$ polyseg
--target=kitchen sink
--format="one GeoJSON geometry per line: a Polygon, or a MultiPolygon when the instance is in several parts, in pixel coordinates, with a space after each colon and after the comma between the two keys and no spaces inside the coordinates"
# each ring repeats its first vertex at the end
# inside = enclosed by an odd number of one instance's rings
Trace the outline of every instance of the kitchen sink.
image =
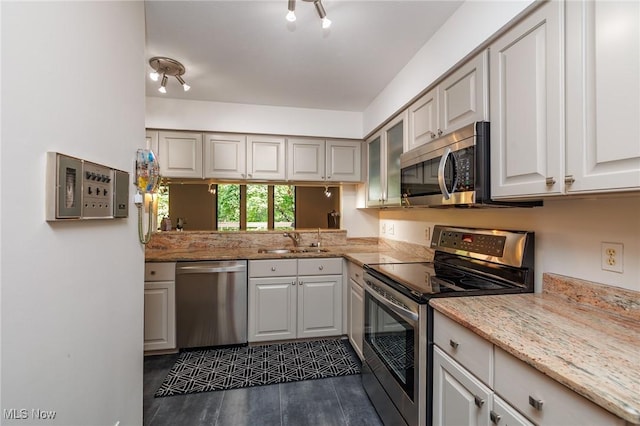
{"type": "Polygon", "coordinates": [[[294,248],[273,248],[275,249],[268,248],[264,248],[258,249],[258,253],[278,254],[297,253],[317,253],[326,252],[329,250],[320,248],[312,247],[298,247],[294,248]]]}

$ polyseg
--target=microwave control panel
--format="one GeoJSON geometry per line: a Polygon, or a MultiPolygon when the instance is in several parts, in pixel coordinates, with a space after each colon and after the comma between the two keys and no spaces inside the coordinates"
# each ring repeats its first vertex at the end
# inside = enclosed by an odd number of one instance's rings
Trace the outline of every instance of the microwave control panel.
{"type": "Polygon", "coordinates": [[[46,221],[54,221],[76,219],[108,219],[128,216],[129,180],[129,173],[77,158],[55,152],[48,152],[47,157],[46,221]]]}

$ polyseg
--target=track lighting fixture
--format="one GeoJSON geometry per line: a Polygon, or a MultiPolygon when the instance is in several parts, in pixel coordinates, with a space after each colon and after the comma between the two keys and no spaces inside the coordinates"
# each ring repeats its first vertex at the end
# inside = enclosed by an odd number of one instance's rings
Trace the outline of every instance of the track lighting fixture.
{"type": "MultiPolygon", "coordinates": [[[[302,0],[308,2],[313,2],[315,7],[318,14],[321,19],[323,29],[328,29],[331,25],[331,20],[327,19],[326,12],[320,0],[302,0]]],[[[289,22],[293,22],[296,20],[295,9],[296,0],[288,0],[288,12],[286,18],[289,22]]]]}
{"type": "Polygon", "coordinates": [[[208,192],[213,195],[217,194],[216,193],[216,185],[212,183],[211,182],[208,186],[208,192]]]}
{"type": "Polygon", "coordinates": [[[332,194],[329,190],[328,186],[325,186],[324,195],[328,198],[330,198],[332,194]]]}
{"type": "Polygon", "coordinates": [[[164,57],[154,57],[149,60],[149,63],[153,70],[148,76],[154,81],[158,81],[158,80],[162,74],[162,78],[160,87],[158,90],[162,93],[166,93],[167,76],[174,76],[182,86],[184,91],[188,91],[190,87],[184,80],[182,76],[186,71],[184,66],[176,60],[164,57]]]}

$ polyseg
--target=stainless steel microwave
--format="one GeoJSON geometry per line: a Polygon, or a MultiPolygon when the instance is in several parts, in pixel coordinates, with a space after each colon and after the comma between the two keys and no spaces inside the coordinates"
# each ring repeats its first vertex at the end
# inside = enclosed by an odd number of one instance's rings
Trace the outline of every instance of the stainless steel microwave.
{"type": "Polygon", "coordinates": [[[401,155],[401,190],[403,205],[408,207],[415,206],[442,207],[452,206],[457,207],[505,207],[514,206],[529,207],[542,205],[542,202],[504,202],[491,200],[490,187],[490,122],[476,122],[416,148],[401,155]]]}

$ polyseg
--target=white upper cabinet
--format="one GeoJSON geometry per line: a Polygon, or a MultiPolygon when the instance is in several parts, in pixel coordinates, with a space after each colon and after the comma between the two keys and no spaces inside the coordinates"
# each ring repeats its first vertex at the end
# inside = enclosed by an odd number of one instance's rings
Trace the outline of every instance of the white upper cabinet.
{"type": "Polygon", "coordinates": [[[401,183],[400,155],[402,154],[407,132],[407,110],[386,124],[383,128],[369,139],[367,150],[368,154],[367,207],[386,206],[399,206],[401,201],[400,187],[401,183]]]}
{"type": "Polygon", "coordinates": [[[168,132],[162,131],[158,133],[159,139],[159,146],[157,154],[160,168],[160,174],[165,177],[186,178],[202,178],[203,163],[202,162],[202,134],[198,133],[182,132],[168,132]]]}
{"type": "Polygon", "coordinates": [[[361,142],[345,140],[326,140],[307,138],[288,138],[287,143],[287,179],[297,181],[320,181],[343,182],[361,182],[361,142]]]}
{"type": "Polygon", "coordinates": [[[564,70],[562,53],[563,49],[563,12],[564,2],[552,1],[543,5],[490,45],[490,77],[491,97],[490,102],[491,130],[491,186],[493,198],[502,198],[556,194],[562,191],[562,168],[564,140],[562,120],[564,70]]]}
{"type": "Polygon", "coordinates": [[[567,193],[617,190],[631,190],[640,188],[640,3],[636,1],[597,1],[575,2],[567,2],[566,98],[566,131],[567,135],[565,180],[567,193]]]}
{"type": "Polygon", "coordinates": [[[288,138],[287,143],[287,175],[289,179],[303,181],[322,181],[326,179],[325,168],[325,140],[315,139],[288,138]]]}
{"type": "Polygon", "coordinates": [[[246,179],[246,143],[247,137],[243,135],[229,134],[205,134],[204,138],[204,178],[210,178],[233,179],[246,179]]]}
{"type": "Polygon", "coordinates": [[[476,121],[483,121],[488,119],[488,51],[484,51],[457,69],[434,88],[428,92],[408,108],[409,132],[405,152],[440,136],[447,134],[476,121]]]}
{"type": "Polygon", "coordinates": [[[336,140],[326,140],[325,158],[326,162],[325,167],[327,180],[335,182],[360,182],[362,179],[361,175],[362,153],[362,142],[358,141],[336,140]]]}
{"type": "Polygon", "coordinates": [[[255,135],[251,135],[247,137],[247,179],[272,180],[285,180],[286,175],[285,158],[285,139],[282,137],[255,135]]]}

